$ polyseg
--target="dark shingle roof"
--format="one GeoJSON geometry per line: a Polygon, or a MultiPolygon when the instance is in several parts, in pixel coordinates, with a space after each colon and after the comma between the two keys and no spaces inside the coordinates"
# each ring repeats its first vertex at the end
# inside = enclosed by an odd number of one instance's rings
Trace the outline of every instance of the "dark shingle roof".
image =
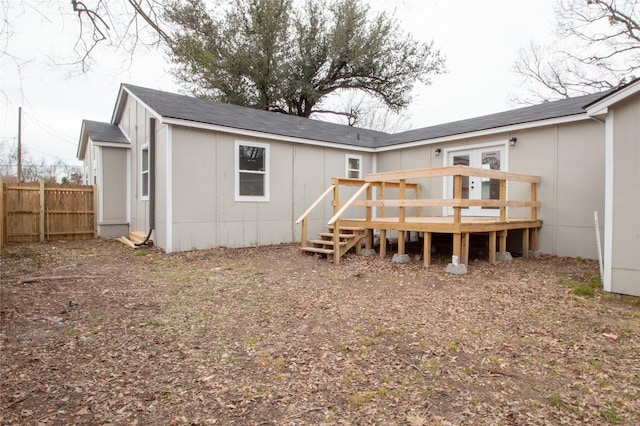
{"type": "Polygon", "coordinates": [[[550,102],[542,104],[493,114],[469,119],[458,121],[412,130],[391,135],[384,139],[379,146],[388,146],[417,141],[427,140],[502,127],[577,115],[585,113],[584,106],[606,96],[609,92],[604,92],[550,102]]]}
{"type": "Polygon", "coordinates": [[[272,134],[362,147],[373,147],[376,139],[386,136],[386,133],[277,113],[217,102],[125,84],[124,87],[148,106],[162,116],[166,118],[171,118],[272,134]]]}
{"type": "Polygon", "coordinates": [[[527,123],[576,115],[585,114],[585,106],[605,96],[610,92],[598,93],[531,106],[474,118],[391,134],[327,122],[222,103],[126,84],[122,86],[157,113],[164,117],[259,132],[367,148],[383,147],[418,141],[427,141],[433,139],[527,123]]]}
{"type": "Polygon", "coordinates": [[[113,124],[88,120],[83,120],[83,124],[90,139],[96,142],[118,143],[125,144],[129,144],[129,142],[118,126],[113,124]]]}

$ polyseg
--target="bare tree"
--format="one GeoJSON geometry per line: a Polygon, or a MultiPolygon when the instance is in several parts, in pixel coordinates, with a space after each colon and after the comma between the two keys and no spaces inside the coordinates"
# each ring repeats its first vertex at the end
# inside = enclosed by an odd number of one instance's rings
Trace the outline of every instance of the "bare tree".
{"type": "Polygon", "coordinates": [[[170,38],[166,31],[166,25],[162,18],[165,2],[153,0],[89,0],[83,1],[71,0],[71,6],[78,17],[79,27],[78,39],[74,47],[77,57],[76,64],[80,66],[82,71],[86,72],[93,63],[91,55],[95,48],[102,43],[127,53],[131,58],[139,47],[158,47],[162,45],[170,46],[170,38]]]}
{"type": "Polygon", "coordinates": [[[518,58],[514,66],[514,71],[522,77],[525,86],[529,92],[529,97],[513,99],[525,103],[531,103],[575,96],[609,89],[629,81],[640,68],[640,9],[639,0],[558,0],[556,9],[557,21],[557,39],[552,46],[542,46],[532,42],[529,46],[520,50],[518,58]]]}

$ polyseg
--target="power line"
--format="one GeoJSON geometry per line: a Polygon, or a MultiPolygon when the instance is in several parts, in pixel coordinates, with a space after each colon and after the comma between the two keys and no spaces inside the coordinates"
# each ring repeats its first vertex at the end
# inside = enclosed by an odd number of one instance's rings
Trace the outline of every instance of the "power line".
{"type": "Polygon", "coordinates": [[[78,143],[69,141],[71,137],[51,127],[42,121],[38,119],[35,115],[28,113],[26,115],[40,128],[61,141],[68,144],[76,146],[78,143]]]}

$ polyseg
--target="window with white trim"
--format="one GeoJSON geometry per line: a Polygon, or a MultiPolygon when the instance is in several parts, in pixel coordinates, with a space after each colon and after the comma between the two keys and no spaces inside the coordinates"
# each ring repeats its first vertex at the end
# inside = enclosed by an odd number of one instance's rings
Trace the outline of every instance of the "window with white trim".
{"type": "Polygon", "coordinates": [[[235,146],[235,201],[269,201],[269,145],[255,142],[236,141],[235,146]]]}
{"type": "Polygon", "coordinates": [[[346,178],[362,179],[362,156],[357,155],[353,155],[347,154],[346,157],[346,178]]]}
{"type": "Polygon", "coordinates": [[[141,149],[141,193],[142,199],[148,199],[149,197],[150,180],[149,177],[149,145],[144,145],[141,149]]]}

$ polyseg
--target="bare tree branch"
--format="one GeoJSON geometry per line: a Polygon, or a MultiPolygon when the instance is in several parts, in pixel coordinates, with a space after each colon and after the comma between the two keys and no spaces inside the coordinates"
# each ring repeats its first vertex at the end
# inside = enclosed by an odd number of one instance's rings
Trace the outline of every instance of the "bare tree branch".
{"type": "Polygon", "coordinates": [[[640,69],[640,0],[559,0],[556,10],[557,16],[558,40],[551,46],[542,46],[532,43],[527,48],[519,50],[519,55],[514,67],[514,72],[521,77],[523,84],[529,88],[529,96],[524,98],[514,98],[515,102],[526,103],[569,97],[599,91],[618,86],[631,79],[640,69]]]}

